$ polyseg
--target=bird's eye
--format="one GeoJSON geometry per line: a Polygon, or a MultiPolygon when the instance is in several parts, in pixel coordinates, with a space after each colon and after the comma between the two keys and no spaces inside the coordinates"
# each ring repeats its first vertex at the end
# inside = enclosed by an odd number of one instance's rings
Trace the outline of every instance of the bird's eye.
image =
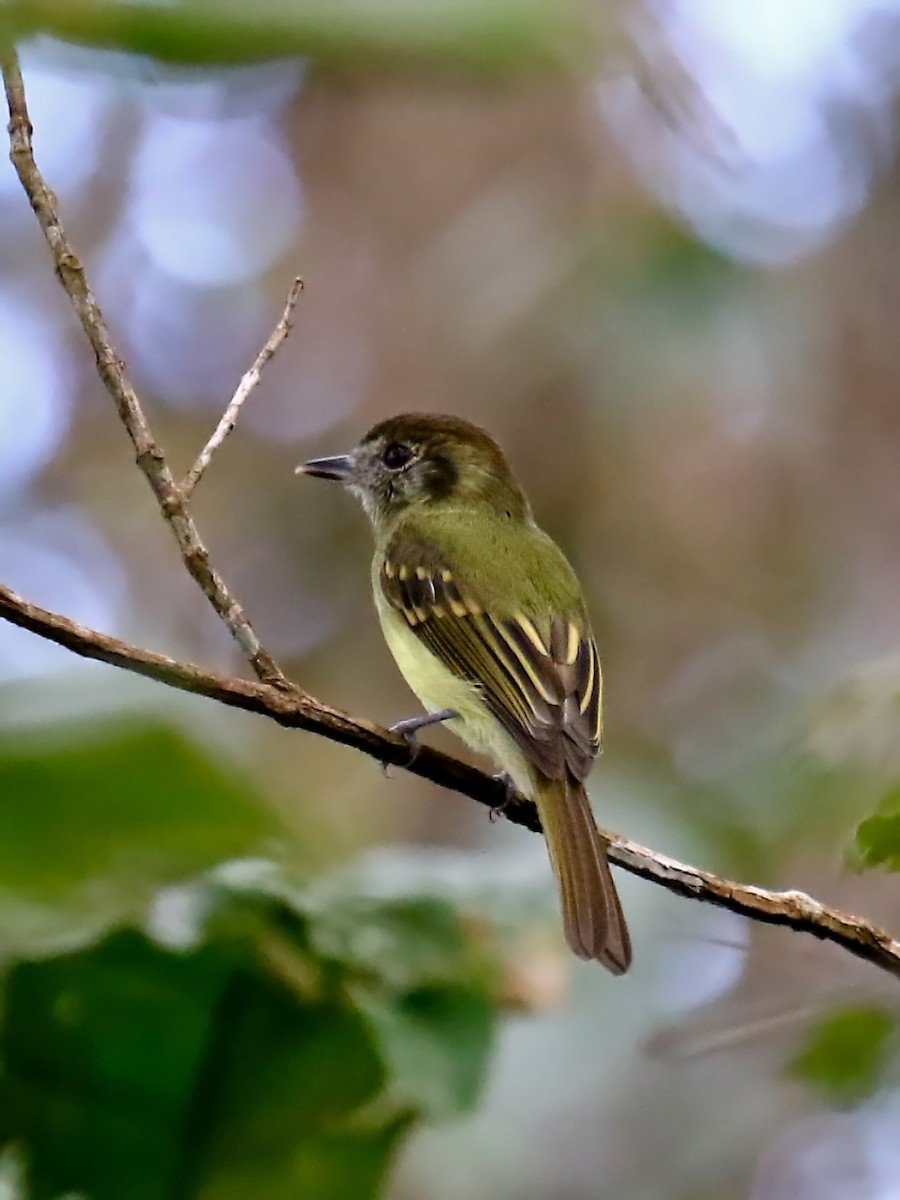
{"type": "Polygon", "coordinates": [[[385,449],[383,453],[383,463],[391,470],[398,470],[405,466],[413,457],[413,452],[410,447],[402,443],[392,442],[385,449]]]}

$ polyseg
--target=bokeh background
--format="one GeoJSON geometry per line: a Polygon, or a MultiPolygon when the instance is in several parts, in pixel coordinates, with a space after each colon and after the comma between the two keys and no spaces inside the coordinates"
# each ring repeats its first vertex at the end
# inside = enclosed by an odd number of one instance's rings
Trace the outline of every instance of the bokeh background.
{"type": "MultiPolygon", "coordinates": [[[[321,699],[387,724],[416,710],[380,639],[368,592],[369,532],[349,496],[291,473],[303,458],[345,450],[375,421],[401,410],[453,411],[487,426],[506,449],[543,525],[566,548],[585,585],[605,666],[608,741],[590,787],[601,822],[664,852],[762,886],[795,887],[900,930],[900,897],[889,873],[861,871],[863,859],[897,865],[900,669],[900,193],[896,164],[900,5],[886,0],[666,0],[578,6],[371,3],[330,27],[328,6],[263,6],[244,61],[233,4],[66,3],[8,4],[9,33],[36,34],[20,46],[38,158],[170,462],[185,472],[280,313],[292,276],[306,280],[293,331],[196,494],[195,513],[211,553],[268,647],[296,680],[321,699]],[[874,812],[881,843],[854,834],[874,812]]],[[[270,836],[281,864],[310,882],[357,869],[377,893],[434,891],[473,911],[501,976],[499,1025],[483,1081],[446,1121],[427,1119],[406,1139],[383,1187],[391,1200],[670,1200],[888,1200],[898,1195],[900,1135],[895,981],[808,937],[756,926],[625,877],[620,882],[635,941],[635,969],[619,982],[565,955],[542,843],[463,800],[332,745],[77,659],[25,633],[0,624],[0,784],[8,807],[0,941],[23,1027],[6,1034],[6,1056],[28,1036],[23,967],[45,968],[151,912],[146,930],[172,948],[184,933],[184,878],[246,852],[251,836],[270,836]],[[241,816],[209,840],[225,792],[241,816]],[[206,788],[196,828],[176,824],[206,788]],[[157,845],[160,803],[175,831],[157,845]]],[[[0,168],[0,580],[35,602],[132,641],[223,670],[242,670],[234,648],[181,565],[68,307],[12,168],[0,168]]],[[[25,1090],[5,1092],[9,1194],[29,1154],[25,1090]]],[[[230,1183],[202,1195],[364,1195],[350,1183],[285,1193],[230,1183]]]]}

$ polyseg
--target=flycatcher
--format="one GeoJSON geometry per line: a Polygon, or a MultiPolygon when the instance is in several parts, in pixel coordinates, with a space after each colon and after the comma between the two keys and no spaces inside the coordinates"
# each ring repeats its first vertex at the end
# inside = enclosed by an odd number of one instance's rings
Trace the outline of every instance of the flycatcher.
{"type": "Polygon", "coordinates": [[[607,844],[595,824],[583,783],[600,748],[602,721],[601,669],[580,585],[562,551],[535,523],[526,498],[496,442],[480,428],[456,417],[416,413],[397,416],[376,425],[351,454],[310,460],[297,471],[339,481],[360,499],[374,529],[373,591],[382,630],[398,666],[429,715],[395,725],[411,739],[422,726],[444,720],[468,745],[493,757],[518,790],[537,804],[559,891],[566,939],[576,956],[598,960],[616,975],[627,971],[632,958],[629,934],[607,860],[607,844]]]}

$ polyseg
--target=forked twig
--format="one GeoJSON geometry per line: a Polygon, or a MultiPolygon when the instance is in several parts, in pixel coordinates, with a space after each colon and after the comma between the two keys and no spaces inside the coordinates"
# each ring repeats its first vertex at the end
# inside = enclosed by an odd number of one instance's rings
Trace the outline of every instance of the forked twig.
{"type": "Polygon", "coordinates": [[[74,253],[59,219],[56,198],[45,182],[34,158],[32,139],[33,134],[18,57],[14,49],[8,49],[2,58],[2,71],[9,114],[10,157],[51,252],[58,277],[94,351],[99,375],[133,444],[137,463],[154,493],[161,513],[174,535],[186,567],[212,605],[260,679],[278,686],[293,687],[261,644],[242,607],[213,566],[180,489],[155,438],[123,362],[117,354],[99,306],[87,281],[83,266],[74,253]]]}

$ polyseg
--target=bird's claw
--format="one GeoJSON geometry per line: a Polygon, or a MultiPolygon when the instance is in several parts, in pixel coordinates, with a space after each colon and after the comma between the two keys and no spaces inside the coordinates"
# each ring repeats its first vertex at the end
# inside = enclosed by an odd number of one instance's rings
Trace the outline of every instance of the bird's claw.
{"type": "Polygon", "coordinates": [[[507,809],[515,802],[518,796],[518,790],[511,776],[504,771],[494,775],[493,779],[504,784],[505,790],[505,797],[499,805],[492,806],[489,811],[489,821],[494,822],[506,814],[507,809]]]}
{"type": "MultiPolygon", "coordinates": [[[[405,767],[413,766],[421,750],[421,746],[418,739],[418,730],[457,717],[457,711],[452,709],[445,709],[435,713],[431,713],[399,721],[389,727],[389,732],[402,737],[409,749],[410,755],[405,767]]],[[[391,764],[383,761],[381,765],[383,773],[388,777],[391,764]]]]}
{"type": "MultiPolygon", "coordinates": [[[[417,734],[418,726],[408,727],[407,721],[400,721],[389,727],[390,732],[403,738],[409,750],[410,756],[405,766],[411,766],[419,755],[421,747],[417,734]]],[[[411,718],[411,722],[419,719],[411,718]]],[[[390,764],[382,764],[389,767],[390,764]]]]}

